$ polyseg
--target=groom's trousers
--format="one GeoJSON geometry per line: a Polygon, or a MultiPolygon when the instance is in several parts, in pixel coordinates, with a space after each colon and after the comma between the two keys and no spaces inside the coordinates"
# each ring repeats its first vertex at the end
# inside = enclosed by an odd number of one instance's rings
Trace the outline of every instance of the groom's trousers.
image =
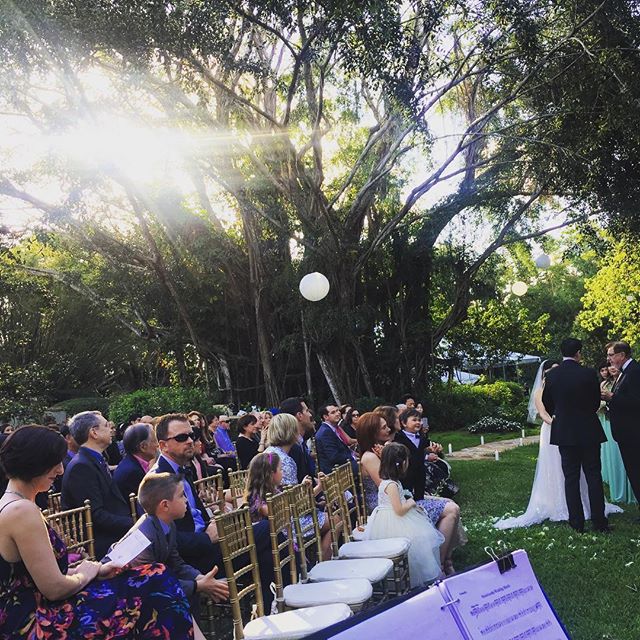
{"type": "Polygon", "coordinates": [[[569,517],[569,524],[575,529],[580,530],[584,528],[585,517],[580,492],[580,470],[584,471],[588,489],[592,523],[595,529],[602,529],[608,525],[604,510],[604,493],[601,474],[601,465],[600,454],[601,446],[599,443],[585,446],[559,446],[565,483],[565,492],[569,517]]]}

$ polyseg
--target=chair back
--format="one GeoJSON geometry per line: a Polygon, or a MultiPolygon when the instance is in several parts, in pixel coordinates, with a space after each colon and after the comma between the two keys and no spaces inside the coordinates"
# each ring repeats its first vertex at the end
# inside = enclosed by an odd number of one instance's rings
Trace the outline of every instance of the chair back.
{"type": "Polygon", "coordinates": [[[289,491],[285,491],[275,495],[267,494],[267,507],[274,572],[274,580],[276,591],[276,601],[279,613],[285,611],[283,594],[284,586],[283,569],[289,565],[290,580],[293,585],[297,580],[297,572],[293,530],[290,506],[289,491]]]}
{"type": "Polygon", "coordinates": [[[365,525],[368,518],[366,504],[366,499],[365,488],[363,480],[362,465],[360,459],[357,464],[358,474],[358,481],[360,492],[358,496],[360,504],[361,520],[360,524],[365,525]]]}
{"type": "MultiPolygon", "coordinates": [[[[355,526],[363,525],[364,523],[360,506],[359,489],[355,482],[352,468],[350,463],[347,463],[335,468],[336,479],[338,483],[345,513],[348,518],[349,523],[355,526]],[[352,501],[350,506],[345,492],[349,492],[352,496],[352,501]]],[[[348,530],[351,531],[351,525],[348,530]]]]}
{"type": "Polygon", "coordinates": [[[204,505],[212,514],[218,511],[223,511],[225,502],[224,497],[223,480],[221,474],[217,474],[194,481],[197,492],[204,505]]]}
{"type": "Polygon", "coordinates": [[[129,493],[129,503],[131,516],[134,523],[138,521],[137,502],[137,495],[134,493],[129,493]]]}
{"type": "Polygon", "coordinates": [[[47,513],[56,513],[62,511],[61,498],[61,493],[57,493],[52,490],[49,490],[47,496],[47,513]]]}
{"type": "Polygon", "coordinates": [[[229,588],[234,628],[234,640],[240,640],[244,638],[241,606],[243,598],[255,593],[255,605],[257,616],[260,617],[264,615],[263,599],[252,524],[248,506],[228,513],[216,515],[215,519],[224,566],[229,588]]]}
{"type": "Polygon", "coordinates": [[[241,470],[229,472],[229,479],[230,493],[234,507],[236,508],[242,505],[246,482],[248,475],[248,470],[241,470]]]}
{"type": "Polygon", "coordinates": [[[345,511],[345,502],[344,497],[341,493],[340,486],[337,480],[336,470],[327,475],[319,474],[326,499],[326,511],[330,525],[332,555],[335,560],[339,557],[340,536],[346,542],[345,529],[348,525],[348,515],[345,511]],[[337,522],[340,522],[341,526],[339,529],[337,522]]]}
{"type": "Polygon", "coordinates": [[[82,507],[51,513],[45,510],[44,515],[48,523],[64,541],[68,552],[79,553],[84,557],[69,566],[74,566],[80,563],[82,559],[95,560],[95,552],[90,500],[85,500],[82,507]]]}
{"type": "Polygon", "coordinates": [[[299,552],[299,568],[302,582],[306,582],[308,578],[308,566],[306,554],[307,549],[314,547],[318,563],[322,561],[321,538],[320,528],[317,513],[317,508],[313,492],[313,488],[310,484],[302,483],[291,487],[288,491],[289,503],[296,541],[299,552]],[[301,519],[307,515],[310,519],[310,525],[303,528],[301,519]]]}

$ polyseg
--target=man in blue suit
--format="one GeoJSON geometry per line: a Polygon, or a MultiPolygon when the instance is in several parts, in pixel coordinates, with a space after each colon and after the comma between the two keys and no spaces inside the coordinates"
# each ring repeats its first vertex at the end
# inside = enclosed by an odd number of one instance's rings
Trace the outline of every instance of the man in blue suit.
{"type": "Polygon", "coordinates": [[[153,427],[145,423],[137,423],[127,427],[123,436],[123,443],[125,455],[115,470],[113,477],[122,494],[126,499],[132,493],[137,495],[139,485],[155,460],[158,452],[158,443],[153,427]]]}
{"type": "Polygon", "coordinates": [[[79,446],[78,453],[68,464],[63,476],[62,489],[62,506],[66,509],[83,506],[85,500],[90,499],[95,545],[96,557],[101,558],[106,552],[110,545],[120,538],[133,525],[129,504],[123,496],[112,478],[103,451],[111,444],[111,427],[105,418],[98,411],[87,411],[74,416],[69,423],[70,434],[79,446]]]}
{"type": "Polygon", "coordinates": [[[323,421],[316,435],[316,449],[318,461],[318,466],[323,473],[330,474],[334,467],[349,462],[352,466],[354,477],[358,477],[358,473],[357,464],[351,450],[340,438],[337,433],[337,427],[341,418],[340,409],[334,405],[327,405],[320,408],[319,412],[323,421]]]}
{"type": "Polygon", "coordinates": [[[313,415],[303,399],[298,397],[291,397],[282,401],[280,405],[280,411],[294,416],[298,422],[298,442],[293,445],[289,453],[296,463],[297,469],[298,482],[302,482],[306,476],[316,478],[316,464],[308,450],[306,440],[314,435],[315,429],[312,419],[313,415]]]}
{"type": "MultiPolygon", "coordinates": [[[[156,433],[161,453],[150,473],[181,473],[184,477],[184,488],[188,506],[183,518],[175,520],[177,531],[177,546],[180,556],[190,565],[197,568],[202,574],[208,574],[216,564],[222,573],[223,563],[216,526],[209,516],[199,497],[191,476],[191,461],[195,453],[192,427],[186,414],[168,414],[161,417],[156,427],[156,433]]],[[[257,556],[266,608],[270,607],[271,597],[270,584],[274,579],[268,521],[264,520],[253,525],[257,556]]]]}

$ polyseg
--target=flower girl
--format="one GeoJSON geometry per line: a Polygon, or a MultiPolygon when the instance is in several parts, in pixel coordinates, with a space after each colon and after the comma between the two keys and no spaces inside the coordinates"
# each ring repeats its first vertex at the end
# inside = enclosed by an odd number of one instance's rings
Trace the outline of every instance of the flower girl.
{"type": "Polygon", "coordinates": [[[408,468],[409,460],[409,451],[403,444],[391,443],[384,447],[382,454],[379,473],[381,480],[378,490],[378,504],[368,521],[365,537],[369,539],[380,539],[396,537],[405,537],[411,540],[409,552],[409,566],[411,587],[419,586],[434,580],[441,574],[439,547],[444,541],[443,535],[436,530],[425,511],[417,505],[413,498],[406,499],[400,480],[408,468]]]}

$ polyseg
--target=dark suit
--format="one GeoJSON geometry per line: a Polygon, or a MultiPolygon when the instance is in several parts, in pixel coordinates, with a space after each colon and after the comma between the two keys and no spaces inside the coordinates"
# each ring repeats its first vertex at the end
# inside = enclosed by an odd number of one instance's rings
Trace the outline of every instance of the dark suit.
{"type": "Polygon", "coordinates": [[[90,499],[95,543],[96,557],[101,558],[106,552],[110,545],[124,535],[133,524],[128,500],[124,498],[109,473],[105,463],[103,467],[94,454],[83,445],[68,465],[64,473],[62,485],[62,505],[65,509],[83,506],[85,500],[90,499]]]}
{"type": "Polygon", "coordinates": [[[334,467],[342,465],[349,461],[354,472],[354,477],[357,477],[358,470],[357,465],[348,446],[339,438],[331,427],[326,423],[322,423],[315,437],[317,458],[320,471],[326,474],[331,473],[334,467]]]}
{"type": "Polygon", "coordinates": [[[297,468],[297,472],[298,482],[301,483],[306,476],[315,477],[316,475],[316,468],[315,463],[307,447],[305,442],[301,443],[303,444],[297,443],[292,446],[289,454],[296,464],[297,468]]]}
{"type": "Polygon", "coordinates": [[[146,473],[140,464],[133,455],[126,454],[118,465],[113,474],[113,478],[119,488],[122,495],[127,499],[131,493],[137,495],[139,486],[146,473]]]}
{"type": "Polygon", "coordinates": [[[160,521],[156,516],[145,514],[135,523],[131,530],[139,530],[152,543],[130,564],[134,566],[151,563],[162,563],[177,576],[187,597],[191,598],[195,592],[194,579],[202,573],[185,562],[178,552],[177,543],[177,530],[175,524],[171,523],[169,532],[165,534],[160,521]]]}
{"type": "Polygon", "coordinates": [[[580,493],[580,470],[584,471],[588,488],[592,522],[596,529],[602,529],[608,525],[604,513],[604,494],[601,474],[600,445],[606,438],[597,414],[600,404],[600,388],[595,370],[583,367],[573,359],[566,359],[557,367],[547,372],[542,400],[547,411],[553,418],[551,429],[551,443],[559,447],[565,481],[565,491],[570,525],[576,529],[582,530],[584,526],[584,514],[580,493]]]}
{"type": "Polygon", "coordinates": [[[636,498],[640,503],[640,364],[634,360],[630,360],[615,384],[612,397],[608,404],[613,437],[618,443],[628,477],[636,498]]]}
{"type": "MultiPolygon", "coordinates": [[[[177,546],[180,556],[189,564],[206,574],[217,564],[219,570],[218,577],[224,577],[224,566],[219,545],[212,543],[209,537],[204,531],[196,533],[194,520],[189,505],[184,518],[175,521],[177,532],[177,546]]],[[[264,520],[253,525],[256,549],[265,603],[265,607],[270,606],[272,598],[269,586],[274,579],[273,564],[268,520],[264,520]]],[[[185,482],[189,483],[193,493],[197,507],[201,512],[206,525],[210,519],[196,491],[191,478],[185,476],[185,482]]],[[[149,473],[158,473],[162,472],[175,473],[173,468],[161,455],[149,473]]]]}
{"type": "Polygon", "coordinates": [[[416,434],[419,435],[419,443],[417,447],[402,430],[395,433],[394,442],[402,444],[408,448],[410,453],[409,466],[402,482],[403,487],[412,492],[415,500],[423,500],[425,492],[426,474],[425,462],[426,450],[430,445],[430,441],[427,436],[416,434]]]}

